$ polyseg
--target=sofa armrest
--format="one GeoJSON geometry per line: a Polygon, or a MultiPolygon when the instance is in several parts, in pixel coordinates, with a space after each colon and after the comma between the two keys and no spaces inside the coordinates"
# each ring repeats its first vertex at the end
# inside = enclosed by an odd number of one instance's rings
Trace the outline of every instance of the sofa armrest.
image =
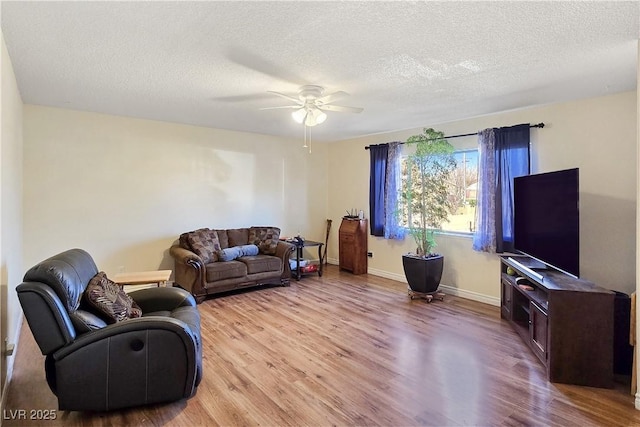
{"type": "Polygon", "coordinates": [[[276,250],[275,256],[287,261],[287,263],[290,256],[290,255],[295,249],[295,245],[291,243],[283,241],[279,241],[277,245],[276,250]]]}
{"type": "Polygon", "coordinates": [[[204,265],[202,259],[195,253],[178,245],[173,245],[170,249],[170,254],[176,262],[179,262],[186,265],[195,264],[204,265]]]}
{"type": "Polygon", "coordinates": [[[295,245],[284,241],[279,241],[276,250],[275,256],[281,258],[283,267],[283,271],[281,277],[281,279],[285,281],[284,283],[288,284],[288,280],[290,279],[291,275],[291,270],[289,262],[290,255],[295,249],[295,245]]]}
{"type": "Polygon", "coordinates": [[[173,245],[170,249],[170,255],[175,259],[175,283],[192,294],[196,299],[196,301],[201,302],[206,294],[205,285],[205,266],[201,258],[193,252],[178,245],[173,245]]]}

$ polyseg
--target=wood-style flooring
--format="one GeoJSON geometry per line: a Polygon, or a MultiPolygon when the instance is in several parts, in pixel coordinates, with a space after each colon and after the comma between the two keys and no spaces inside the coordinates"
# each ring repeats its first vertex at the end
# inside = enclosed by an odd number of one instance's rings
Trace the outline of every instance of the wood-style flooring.
{"type": "Polygon", "coordinates": [[[404,284],[370,275],[355,276],[330,265],[322,278],[308,276],[288,287],[265,288],[213,298],[201,303],[204,375],[196,395],[189,400],[107,413],[55,412],[55,421],[16,420],[16,411],[57,409],[57,402],[44,379],[43,361],[25,321],[3,415],[3,425],[86,426],[156,425],[179,426],[331,426],[382,426],[445,425],[484,426],[502,425],[613,426],[640,425],[640,411],[634,410],[634,402],[627,385],[621,383],[614,389],[601,389],[548,383],[540,363],[506,322],[500,319],[499,308],[451,296],[428,305],[424,300],[409,300],[404,284]]]}

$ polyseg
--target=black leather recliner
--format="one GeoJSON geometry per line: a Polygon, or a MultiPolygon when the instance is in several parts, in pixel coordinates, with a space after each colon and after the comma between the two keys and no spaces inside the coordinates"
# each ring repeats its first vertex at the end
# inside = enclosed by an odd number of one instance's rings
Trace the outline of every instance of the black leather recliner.
{"type": "Polygon", "coordinates": [[[200,330],[200,317],[194,298],[187,292],[179,288],[149,288],[129,293],[142,310],[143,316],[107,325],[101,318],[80,308],[80,300],[90,280],[98,271],[95,262],[85,250],[72,249],[45,260],[28,270],[24,277],[24,282],[17,287],[18,296],[27,321],[45,359],[46,378],[49,386],[58,399],[59,409],[105,411],[141,405],[179,400],[194,395],[202,375],[202,360],[200,330]]]}

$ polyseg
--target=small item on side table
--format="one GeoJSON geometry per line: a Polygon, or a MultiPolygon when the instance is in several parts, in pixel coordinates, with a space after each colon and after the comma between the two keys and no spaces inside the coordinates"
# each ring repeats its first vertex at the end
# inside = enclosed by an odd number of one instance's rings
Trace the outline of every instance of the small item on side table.
{"type": "Polygon", "coordinates": [[[318,265],[316,264],[309,264],[307,265],[301,266],[300,269],[301,273],[310,273],[317,272],[318,270],[318,265]]]}
{"type": "Polygon", "coordinates": [[[526,291],[532,291],[535,289],[532,286],[524,284],[522,284],[518,285],[519,288],[526,291]]]}

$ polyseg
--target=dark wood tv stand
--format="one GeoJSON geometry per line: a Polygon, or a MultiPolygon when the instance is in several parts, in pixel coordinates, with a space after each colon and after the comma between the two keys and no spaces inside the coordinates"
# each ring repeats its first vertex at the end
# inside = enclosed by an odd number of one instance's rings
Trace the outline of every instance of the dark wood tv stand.
{"type": "Polygon", "coordinates": [[[589,281],[578,279],[550,268],[540,269],[545,265],[525,256],[502,256],[501,261],[501,316],[509,322],[546,368],[548,379],[553,382],[608,388],[613,387],[614,292],[601,288],[589,281]],[[511,275],[507,273],[509,266],[513,271],[511,275]]]}

